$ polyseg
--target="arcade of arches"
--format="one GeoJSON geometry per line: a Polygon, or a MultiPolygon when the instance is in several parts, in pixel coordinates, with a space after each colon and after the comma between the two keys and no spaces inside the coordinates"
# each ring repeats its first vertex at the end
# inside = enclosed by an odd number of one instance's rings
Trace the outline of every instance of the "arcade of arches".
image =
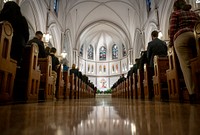
{"type": "MultiPolygon", "coordinates": [[[[50,34],[51,38],[45,45],[56,47],[58,51],[57,55],[62,59],[64,57],[68,62],[69,68],[74,62],[82,73],[87,75],[89,79],[98,89],[103,90],[109,89],[119,78],[121,74],[125,74],[125,76],[134,63],[136,58],[140,57],[140,52],[146,50],[147,44],[151,39],[151,31],[156,30],[160,31],[162,34],[162,39],[167,41],[168,37],[167,33],[168,27],[169,14],[172,10],[173,0],[96,0],[90,1],[92,0],[14,0],[20,5],[22,13],[26,18],[29,24],[30,38],[32,38],[37,30],[50,34]],[[104,86],[102,85],[102,81],[104,82],[104,86]]],[[[194,9],[198,9],[199,4],[196,4],[196,0],[186,0],[193,5],[194,9]]],[[[3,2],[8,0],[0,1],[0,7],[3,7],[3,2]]]]}
{"type": "MultiPolygon", "coordinates": [[[[140,52],[147,49],[147,44],[151,39],[151,31],[158,30],[161,34],[159,38],[168,42],[168,22],[170,13],[171,13],[174,0],[12,0],[20,5],[22,13],[26,18],[28,22],[30,35],[30,39],[34,37],[35,32],[39,30],[45,33],[44,44],[48,46],[57,48],[57,55],[61,61],[67,60],[68,65],[71,69],[72,63],[76,65],[82,73],[88,76],[90,81],[102,91],[109,89],[119,78],[123,74],[126,76],[129,70],[135,63],[135,59],[140,57],[140,52]]],[[[0,105],[0,134],[3,135],[94,135],[199,135],[200,131],[200,108],[199,104],[192,105],[187,103],[165,102],[150,100],[139,100],[120,98],[110,98],[110,95],[103,95],[93,98],[58,100],[54,100],[50,102],[0,105]]],[[[199,11],[200,4],[195,3],[199,0],[185,0],[193,6],[193,10],[199,11]]],[[[0,8],[1,10],[5,2],[10,0],[0,0],[0,8]]]]}

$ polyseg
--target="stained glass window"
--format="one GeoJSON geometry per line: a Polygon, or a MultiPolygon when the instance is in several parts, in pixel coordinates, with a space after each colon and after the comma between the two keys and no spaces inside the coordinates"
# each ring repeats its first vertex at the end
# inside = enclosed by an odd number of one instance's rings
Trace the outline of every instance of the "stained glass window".
{"type": "Polygon", "coordinates": [[[79,57],[83,57],[83,44],[80,49],[79,55],[81,56],[79,57]]]}
{"type": "Polygon", "coordinates": [[[126,48],[125,48],[124,44],[122,44],[123,52],[123,56],[124,58],[127,54],[126,48]]]}
{"type": "Polygon", "coordinates": [[[91,44],[88,49],[88,59],[94,60],[93,59],[93,46],[91,44]]]}
{"type": "Polygon", "coordinates": [[[114,44],[112,48],[112,59],[118,59],[118,48],[116,44],[114,44]]]}
{"type": "Polygon", "coordinates": [[[106,60],[106,48],[103,46],[102,46],[99,51],[100,52],[99,57],[100,60],[106,60]]]}
{"type": "Polygon", "coordinates": [[[58,1],[60,0],[54,0],[54,10],[56,13],[57,15],[58,11],[58,1]]]}
{"type": "Polygon", "coordinates": [[[146,0],[147,10],[149,13],[151,9],[151,0],[146,0]]]}

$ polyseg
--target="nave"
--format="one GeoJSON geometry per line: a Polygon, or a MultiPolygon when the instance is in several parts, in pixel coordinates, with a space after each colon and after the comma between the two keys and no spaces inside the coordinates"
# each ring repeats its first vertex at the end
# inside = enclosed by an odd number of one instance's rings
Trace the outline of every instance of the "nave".
{"type": "Polygon", "coordinates": [[[95,97],[97,98],[85,99],[71,99],[60,101],[55,101],[36,103],[20,104],[6,105],[0,106],[0,134],[3,135],[70,135],[199,135],[200,131],[199,124],[200,126],[200,105],[198,104],[193,105],[185,103],[183,104],[176,102],[165,102],[130,99],[125,99],[105,97],[95,97]]]}

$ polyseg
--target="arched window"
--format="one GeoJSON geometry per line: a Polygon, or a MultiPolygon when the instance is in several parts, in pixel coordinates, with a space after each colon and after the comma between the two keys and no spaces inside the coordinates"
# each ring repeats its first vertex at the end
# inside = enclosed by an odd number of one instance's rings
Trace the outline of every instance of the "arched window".
{"type": "Polygon", "coordinates": [[[79,57],[83,57],[83,46],[85,45],[82,45],[80,49],[79,55],[81,56],[79,57]]]}
{"type": "Polygon", "coordinates": [[[54,10],[57,16],[58,11],[58,7],[59,3],[58,5],[58,0],[54,0],[54,10]]]}
{"type": "Polygon", "coordinates": [[[114,44],[112,48],[112,59],[118,59],[118,48],[116,44],[114,44]]]}
{"type": "Polygon", "coordinates": [[[88,49],[88,59],[94,60],[93,59],[93,46],[91,44],[88,49]]]}
{"type": "Polygon", "coordinates": [[[124,58],[127,54],[126,48],[125,47],[123,43],[122,45],[123,52],[123,56],[124,58]]]}
{"type": "Polygon", "coordinates": [[[106,60],[106,48],[103,46],[102,46],[99,51],[99,59],[102,60],[106,60]]]}

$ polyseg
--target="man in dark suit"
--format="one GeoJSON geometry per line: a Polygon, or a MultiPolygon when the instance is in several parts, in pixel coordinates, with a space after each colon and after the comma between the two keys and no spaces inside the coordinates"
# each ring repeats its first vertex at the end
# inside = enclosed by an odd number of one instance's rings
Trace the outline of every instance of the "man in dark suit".
{"type": "Polygon", "coordinates": [[[147,52],[147,60],[150,67],[151,68],[155,67],[154,66],[154,56],[157,55],[162,56],[166,56],[167,54],[167,47],[166,42],[163,41],[158,38],[158,32],[156,31],[154,31],[151,33],[152,39],[153,40],[148,43],[147,52]]]}
{"type": "Polygon", "coordinates": [[[45,58],[46,57],[46,53],[43,41],[42,42],[43,34],[41,31],[37,31],[35,34],[35,37],[29,41],[28,40],[28,44],[30,44],[30,46],[33,42],[37,44],[39,49],[39,52],[38,57],[41,58],[45,58]]]}

